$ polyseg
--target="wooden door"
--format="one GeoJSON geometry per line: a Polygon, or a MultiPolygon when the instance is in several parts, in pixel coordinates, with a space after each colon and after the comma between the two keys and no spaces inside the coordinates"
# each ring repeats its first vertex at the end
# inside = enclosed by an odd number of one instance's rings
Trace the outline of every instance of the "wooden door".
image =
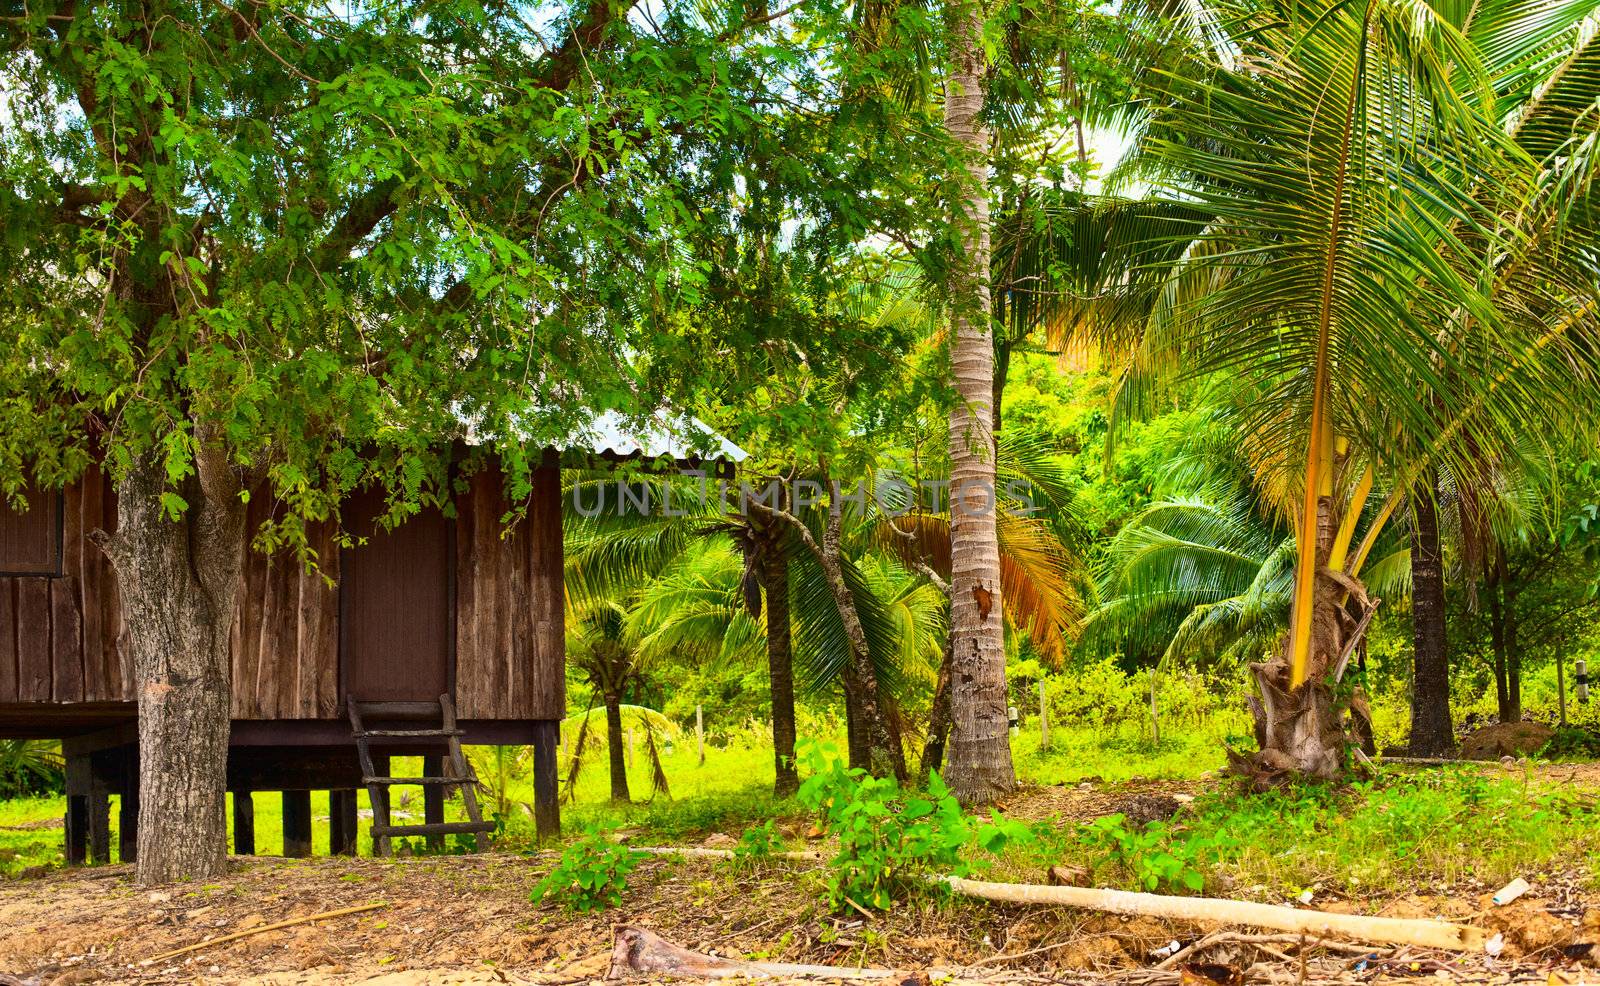
{"type": "Polygon", "coordinates": [[[340,584],[341,640],[341,674],[344,695],[362,701],[433,701],[453,688],[454,631],[453,608],[453,522],[432,508],[387,531],[373,520],[383,509],[382,494],[366,493],[355,496],[346,508],[352,532],[367,540],[342,552],[340,584]]]}

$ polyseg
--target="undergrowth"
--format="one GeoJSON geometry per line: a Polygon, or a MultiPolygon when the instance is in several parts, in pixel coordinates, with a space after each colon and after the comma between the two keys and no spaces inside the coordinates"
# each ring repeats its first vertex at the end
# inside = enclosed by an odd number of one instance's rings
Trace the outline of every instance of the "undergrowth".
{"type": "Polygon", "coordinates": [[[1568,791],[1535,785],[1525,776],[1490,777],[1473,768],[1392,774],[1347,786],[1307,785],[1255,795],[1220,789],[1200,796],[1170,821],[1132,828],[1119,815],[1096,820],[1059,845],[1066,860],[1090,867],[1098,881],[1132,889],[1213,890],[1254,898],[1294,898],[1308,888],[1355,895],[1477,884],[1494,887],[1518,875],[1534,878],[1541,871],[1582,863],[1597,847],[1595,807],[1568,791]]]}

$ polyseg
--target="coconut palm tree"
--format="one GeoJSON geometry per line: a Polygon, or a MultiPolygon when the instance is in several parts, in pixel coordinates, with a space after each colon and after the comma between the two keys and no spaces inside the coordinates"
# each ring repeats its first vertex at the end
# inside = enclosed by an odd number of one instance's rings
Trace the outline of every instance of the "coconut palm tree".
{"type": "Polygon", "coordinates": [[[1134,377],[1178,364],[1189,377],[1229,372],[1257,397],[1233,415],[1241,441],[1254,445],[1266,485],[1295,529],[1296,560],[1289,633],[1282,654],[1253,668],[1268,743],[1247,767],[1266,781],[1293,772],[1329,777],[1339,770],[1342,741],[1327,679],[1364,627],[1366,595],[1358,573],[1385,522],[1432,468],[1464,470],[1468,448],[1506,448],[1532,408],[1563,412],[1592,397],[1593,359],[1574,341],[1573,325],[1593,322],[1588,290],[1561,249],[1526,250],[1525,212],[1568,224],[1575,210],[1539,190],[1578,183],[1568,163],[1555,179],[1507,134],[1495,112],[1501,76],[1486,67],[1481,49],[1493,48],[1548,72],[1551,52],[1582,31],[1545,30],[1545,18],[1508,17],[1509,5],[1471,25],[1415,4],[1371,0],[1358,4],[1215,6],[1238,34],[1228,58],[1197,58],[1156,87],[1134,172],[1202,215],[1146,317],[1123,339],[1134,377]],[[1364,508],[1381,480],[1389,494],[1376,512],[1364,508]],[[1517,283],[1517,291],[1496,293],[1494,282],[1517,283]],[[1355,535],[1364,515],[1371,521],[1358,546],[1355,535]]]}

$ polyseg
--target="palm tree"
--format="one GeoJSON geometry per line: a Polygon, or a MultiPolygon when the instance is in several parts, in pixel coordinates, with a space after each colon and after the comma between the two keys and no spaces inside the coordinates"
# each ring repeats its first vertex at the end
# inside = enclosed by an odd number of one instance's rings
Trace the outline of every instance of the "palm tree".
{"type": "Polygon", "coordinates": [[[612,801],[623,805],[631,801],[625,760],[622,712],[623,699],[628,689],[642,683],[645,656],[628,630],[628,613],[623,604],[611,599],[595,599],[574,607],[569,619],[567,650],[569,663],[583,674],[595,693],[601,697],[605,713],[612,801]]]}
{"type": "MultiPolygon", "coordinates": [[[[600,509],[591,516],[569,517],[568,573],[587,594],[603,596],[629,584],[653,579],[684,553],[710,541],[731,540],[744,560],[739,595],[749,616],[765,613],[765,643],[768,663],[774,750],[774,794],[783,798],[798,788],[795,760],[796,730],[789,577],[792,538],[784,525],[756,512],[737,510],[725,514],[692,483],[659,478],[634,484],[648,504],[674,503],[673,512],[662,509],[634,512],[600,509]]],[[[576,489],[567,502],[601,504],[607,489],[617,489],[607,478],[578,476],[573,481],[590,489],[576,489]]],[[[732,497],[729,505],[739,505],[738,497],[732,497]]]]}
{"type": "MultiPolygon", "coordinates": [[[[1169,498],[1146,507],[1120,530],[1106,551],[1100,602],[1084,621],[1078,646],[1091,649],[1118,648],[1130,657],[1160,666],[1179,662],[1220,671],[1235,670],[1272,652],[1288,627],[1296,554],[1295,540],[1271,514],[1263,515],[1258,504],[1230,492],[1203,491],[1193,496],[1169,498]]],[[[1390,539],[1378,559],[1367,570],[1365,585],[1375,598],[1394,601],[1409,594],[1409,551],[1390,539]]],[[[1348,705],[1352,727],[1370,754],[1370,715],[1363,697],[1354,693],[1348,705]]],[[[1364,641],[1350,656],[1353,667],[1365,667],[1364,641]]]]}
{"type": "Polygon", "coordinates": [[[989,129],[983,121],[986,65],[981,44],[985,16],[977,0],[953,0],[947,6],[949,66],[944,97],[944,126],[962,155],[961,190],[951,219],[960,244],[948,267],[952,330],[950,357],[955,396],[950,415],[949,448],[951,467],[951,648],[955,672],[951,678],[952,741],[948,753],[947,783],[963,803],[985,803],[1015,787],[1008,728],[1000,555],[994,505],[996,485],[992,403],[994,390],[994,344],[990,328],[989,129]]]}
{"type": "MultiPolygon", "coordinates": [[[[1240,33],[1223,65],[1199,56],[1159,88],[1142,136],[1138,172],[1208,218],[1195,224],[1183,255],[1128,346],[1135,374],[1178,363],[1190,377],[1227,371],[1258,397],[1234,415],[1242,440],[1255,445],[1266,483],[1295,529],[1296,561],[1289,631],[1283,653],[1252,668],[1263,711],[1264,750],[1246,767],[1265,781],[1293,772],[1327,777],[1339,772],[1343,742],[1328,680],[1364,630],[1368,602],[1358,574],[1378,532],[1429,467],[1460,464],[1462,446],[1503,447],[1532,408],[1571,407],[1590,380],[1591,361],[1559,323],[1587,307],[1573,277],[1547,279],[1536,304],[1509,305],[1482,288],[1483,275],[1523,238],[1499,217],[1520,214],[1538,185],[1537,169],[1483,109],[1494,104],[1494,85],[1471,41],[1443,15],[1412,5],[1370,0],[1358,5],[1260,5],[1227,11],[1240,33]],[[1357,547],[1353,535],[1380,476],[1391,491],[1357,547]]],[[[1496,18],[1501,32],[1517,30],[1516,18],[1496,18]]]]}
{"type": "Polygon", "coordinates": [[[51,740],[0,739],[0,800],[16,797],[59,791],[64,780],[65,761],[61,753],[60,744],[51,740]]]}

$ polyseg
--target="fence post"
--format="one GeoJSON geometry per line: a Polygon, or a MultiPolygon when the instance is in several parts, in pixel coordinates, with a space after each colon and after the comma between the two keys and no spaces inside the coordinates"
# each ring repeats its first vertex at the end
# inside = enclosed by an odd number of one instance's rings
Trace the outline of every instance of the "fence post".
{"type": "Polygon", "coordinates": [[[697,703],[696,712],[696,734],[699,763],[703,765],[705,761],[704,730],[703,725],[703,713],[702,706],[697,703]]]}

